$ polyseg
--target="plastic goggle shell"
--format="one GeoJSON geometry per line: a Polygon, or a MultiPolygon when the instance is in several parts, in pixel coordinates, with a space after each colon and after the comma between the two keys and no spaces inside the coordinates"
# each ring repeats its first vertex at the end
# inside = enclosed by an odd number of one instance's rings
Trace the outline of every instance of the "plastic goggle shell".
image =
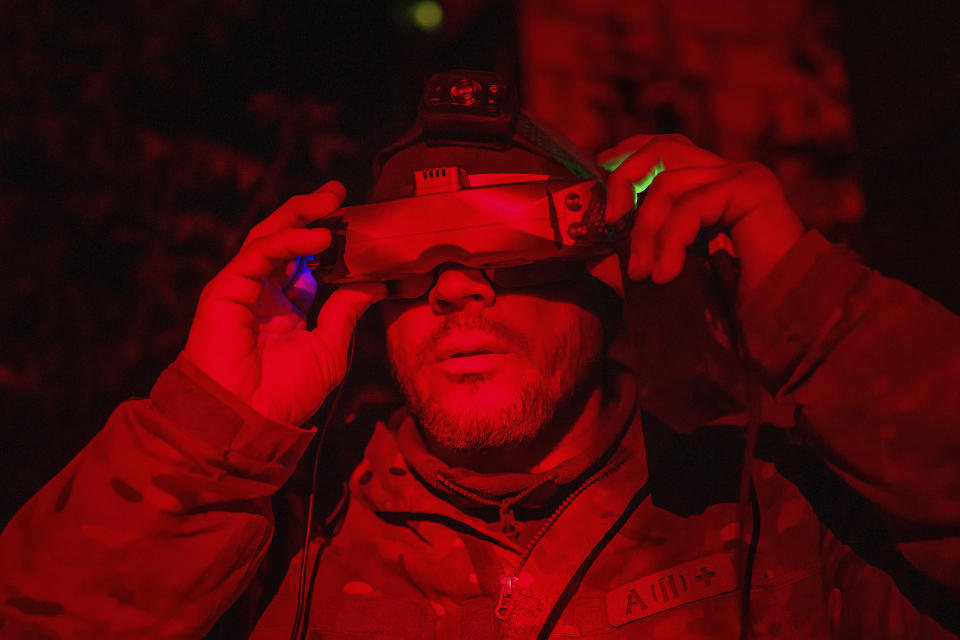
{"type": "Polygon", "coordinates": [[[413,298],[425,295],[435,281],[437,268],[450,262],[467,268],[482,269],[492,283],[502,287],[523,287],[569,279],[582,271],[582,262],[587,257],[612,253],[616,230],[605,224],[603,217],[605,203],[603,186],[596,180],[537,179],[519,183],[476,186],[339,209],[337,217],[323,222],[335,232],[331,250],[310,264],[320,280],[330,283],[387,282],[391,297],[413,298]]]}
{"type": "MultiPolygon", "coordinates": [[[[556,260],[550,261],[504,267],[482,269],[485,276],[496,287],[508,289],[513,288],[525,288],[573,280],[585,273],[583,261],[556,260]]],[[[439,269],[430,273],[403,279],[385,281],[387,288],[387,298],[396,299],[412,299],[425,296],[437,281],[439,269]]]]}

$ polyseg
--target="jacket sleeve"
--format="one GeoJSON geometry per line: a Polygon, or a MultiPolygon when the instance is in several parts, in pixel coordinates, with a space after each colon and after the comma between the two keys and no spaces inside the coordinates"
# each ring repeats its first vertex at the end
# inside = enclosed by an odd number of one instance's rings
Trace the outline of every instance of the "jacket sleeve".
{"type": "MultiPolygon", "coordinates": [[[[846,248],[829,243],[812,231],[797,243],[740,311],[751,355],[760,367],[767,387],[781,403],[796,406],[797,425],[803,440],[836,475],[878,513],[885,539],[893,551],[886,560],[902,564],[897,587],[904,593],[936,592],[951,601],[953,611],[960,611],[956,598],[960,590],[960,319],[938,303],[909,286],[862,266],[846,248]]],[[[841,566],[835,577],[838,584],[857,585],[857,581],[844,573],[841,566]]],[[[842,566],[854,566],[841,561],[842,553],[829,555],[842,566]]],[[[869,563],[883,564],[880,554],[869,563]]]]}
{"type": "Polygon", "coordinates": [[[126,401],[115,410],[106,425],[66,467],[22,507],[0,535],[0,636],[57,638],[201,638],[246,587],[268,547],[274,526],[269,497],[286,481],[312,437],[313,430],[274,423],[242,404],[182,357],[161,375],[147,399],[126,401]]]}

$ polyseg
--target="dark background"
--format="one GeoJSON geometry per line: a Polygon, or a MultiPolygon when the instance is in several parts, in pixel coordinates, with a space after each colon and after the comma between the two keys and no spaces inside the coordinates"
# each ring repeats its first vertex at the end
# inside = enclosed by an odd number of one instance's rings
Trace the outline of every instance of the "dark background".
{"type": "MultiPolygon", "coordinates": [[[[416,29],[406,16],[410,2],[260,2],[68,2],[4,3],[0,10],[0,61],[0,334],[1,524],[88,441],[120,400],[147,394],[154,379],[181,350],[200,289],[235,251],[249,227],[289,197],[335,177],[345,183],[354,204],[369,185],[370,157],[411,122],[420,90],[432,71],[463,67],[495,69],[523,87],[522,49],[512,1],[446,2],[443,28],[432,33],[416,29]]],[[[842,1],[837,4],[839,45],[845,57],[854,120],[855,157],[867,212],[860,225],[835,231],[874,267],[917,286],[956,311],[960,306],[958,251],[960,187],[956,158],[960,112],[960,4],[842,1]]]]}

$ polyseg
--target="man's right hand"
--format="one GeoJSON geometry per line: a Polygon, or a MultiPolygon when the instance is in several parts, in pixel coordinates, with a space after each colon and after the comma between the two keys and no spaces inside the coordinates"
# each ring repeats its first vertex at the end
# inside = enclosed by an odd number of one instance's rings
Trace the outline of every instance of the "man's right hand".
{"type": "Polygon", "coordinates": [[[298,425],[308,420],[346,374],[348,348],[358,319],[367,308],[385,295],[385,286],[377,283],[341,286],[332,293],[319,312],[316,329],[306,331],[306,314],[318,289],[312,273],[304,269],[301,257],[320,253],[331,244],[331,232],[324,228],[309,229],[307,225],[332,214],[344,202],[345,188],[333,180],[311,194],[293,197],[251,230],[237,255],[203,289],[183,355],[210,377],[262,415],[279,422],[298,425]]]}

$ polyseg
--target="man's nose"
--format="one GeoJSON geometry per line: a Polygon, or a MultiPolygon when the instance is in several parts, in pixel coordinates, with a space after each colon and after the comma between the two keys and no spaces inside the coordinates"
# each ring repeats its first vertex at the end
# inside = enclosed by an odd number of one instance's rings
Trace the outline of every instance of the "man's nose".
{"type": "Polygon", "coordinates": [[[495,293],[492,285],[481,270],[455,266],[451,266],[441,269],[436,281],[428,295],[429,304],[435,313],[444,314],[460,311],[471,305],[482,307],[491,306],[495,300],[495,293]]]}

